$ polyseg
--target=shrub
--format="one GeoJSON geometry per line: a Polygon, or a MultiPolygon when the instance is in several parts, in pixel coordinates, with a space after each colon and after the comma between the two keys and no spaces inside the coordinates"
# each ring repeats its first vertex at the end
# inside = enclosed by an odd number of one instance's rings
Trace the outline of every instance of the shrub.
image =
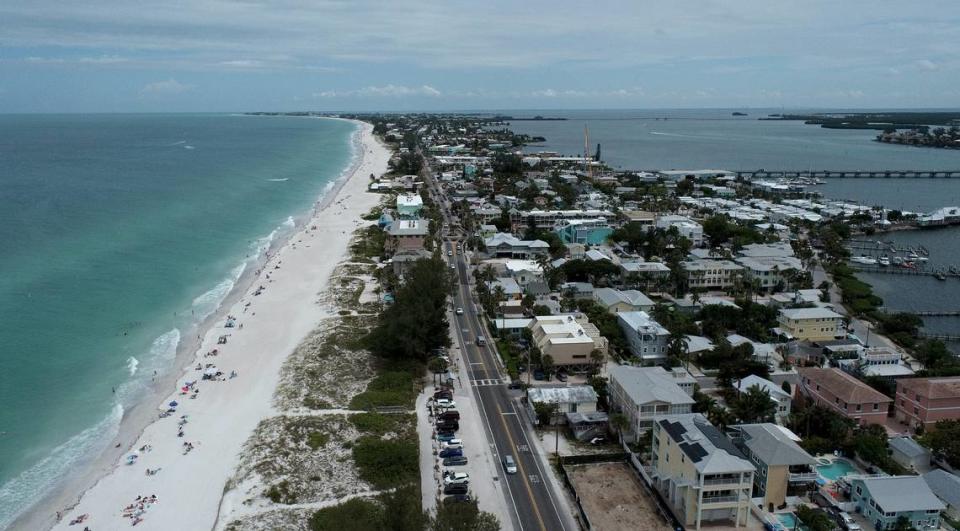
{"type": "Polygon", "coordinates": [[[376,503],[370,500],[362,498],[354,498],[339,505],[323,508],[314,513],[310,519],[309,526],[311,531],[363,531],[380,528],[383,516],[381,507],[376,503]]]}
{"type": "Polygon", "coordinates": [[[419,458],[418,445],[416,441],[411,442],[399,440],[383,440],[374,436],[365,436],[357,440],[352,450],[353,457],[361,478],[376,488],[381,489],[391,488],[402,484],[417,481],[419,477],[419,458]]]}
{"type": "Polygon", "coordinates": [[[313,432],[308,435],[307,444],[312,450],[316,450],[321,447],[326,445],[329,440],[329,435],[321,432],[313,432]]]}

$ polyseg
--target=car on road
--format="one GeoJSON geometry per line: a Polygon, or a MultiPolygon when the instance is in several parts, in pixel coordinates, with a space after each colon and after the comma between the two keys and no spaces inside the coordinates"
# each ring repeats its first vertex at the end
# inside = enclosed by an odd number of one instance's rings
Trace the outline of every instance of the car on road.
{"type": "Polygon", "coordinates": [[[445,485],[460,484],[465,484],[469,483],[469,474],[465,472],[460,472],[448,471],[444,473],[444,478],[443,480],[445,485]]]}
{"type": "Polygon", "coordinates": [[[438,455],[441,458],[458,457],[462,457],[463,453],[462,448],[449,448],[441,451],[438,455]]]}
{"type": "Polygon", "coordinates": [[[446,458],[441,461],[444,466],[463,466],[468,464],[468,458],[464,456],[454,457],[446,458]]]}
{"type": "Polygon", "coordinates": [[[445,485],[443,491],[444,495],[464,495],[468,493],[469,489],[468,485],[464,483],[465,484],[455,484],[445,485]]]}
{"type": "Polygon", "coordinates": [[[443,408],[455,408],[457,403],[451,399],[442,398],[435,401],[436,407],[443,408]]]}
{"type": "Polygon", "coordinates": [[[453,252],[452,251],[448,251],[448,256],[453,256],[453,252]]]}
{"type": "Polygon", "coordinates": [[[505,455],[503,458],[503,464],[505,471],[509,474],[517,474],[517,468],[516,463],[512,455],[505,455]]]}
{"type": "Polygon", "coordinates": [[[513,380],[508,386],[509,389],[517,389],[522,390],[527,386],[520,380],[513,380]]]}
{"type": "Polygon", "coordinates": [[[459,307],[455,310],[456,315],[463,315],[464,313],[463,309],[459,307]]]}
{"type": "Polygon", "coordinates": [[[457,494],[444,497],[443,500],[444,503],[450,503],[471,502],[471,497],[467,494],[457,494]]]}

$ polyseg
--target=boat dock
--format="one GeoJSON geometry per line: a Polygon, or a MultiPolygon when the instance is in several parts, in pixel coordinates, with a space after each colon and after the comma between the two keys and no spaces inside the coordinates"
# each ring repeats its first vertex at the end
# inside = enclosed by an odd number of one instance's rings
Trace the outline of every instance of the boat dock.
{"type": "Polygon", "coordinates": [[[854,263],[847,264],[858,272],[902,275],[923,276],[929,276],[946,279],[947,278],[960,278],[960,269],[955,267],[945,268],[930,269],[908,268],[896,266],[877,266],[854,263]]]}

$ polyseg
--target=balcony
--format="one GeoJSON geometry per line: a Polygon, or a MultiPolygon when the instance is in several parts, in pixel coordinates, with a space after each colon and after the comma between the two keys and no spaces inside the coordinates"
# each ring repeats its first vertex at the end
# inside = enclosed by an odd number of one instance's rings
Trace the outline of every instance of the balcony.
{"type": "Polygon", "coordinates": [[[788,475],[788,482],[793,483],[800,483],[813,482],[817,480],[819,476],[819,474],[815,472],[789,472],[788,475]]]}
{"type": "Polygon", "coordinates": [[[704,505],[713,504],[720,504],[735,503],[739,501],[738,495],[732,495],[712,497],[705,497],[701,500],[704,505]]]}
{"type": "Polygon", "coordinates": [[[705,486],[728,485],[737,485],[741,484],[741,475],[718,476],[705,477],[702,484],[705,486]]]}

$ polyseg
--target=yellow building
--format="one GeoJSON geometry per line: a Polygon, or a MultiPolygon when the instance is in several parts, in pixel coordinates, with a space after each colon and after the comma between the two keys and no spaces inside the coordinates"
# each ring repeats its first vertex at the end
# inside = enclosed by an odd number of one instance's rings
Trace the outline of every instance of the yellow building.
{"type": "Polygon", "coordinates": [[[738,528],[748,523],[755,468],[735,446],[700,413],[656,417],[654,421],[652,437],[652,478],[656,487],[662,494],[684,525],[699,530],[703,522],[728,521],[738,528]]]}
{"type": "Polygon", "coordinates": [[[840,338],[846,336],[843,321],[843,316],[826,308],[815,307],[806,308],[780,309],[778,320],[781,331],[797,340],[824,341],[840,338]]]}
{"type": "Polygon", "coordinates": [[[590,323],[586,316],[582,314],[561,314],[563,315],[540,316],[534,317],[528,326],[531,330],[533,342],[537,345],[542,355],[551,355],[555,366],[580,366],[587,367],[591,363],[590,354],[596,349],[606,356],[608,348],[607,339],[602,336],[596,326],[590,323]]]}

